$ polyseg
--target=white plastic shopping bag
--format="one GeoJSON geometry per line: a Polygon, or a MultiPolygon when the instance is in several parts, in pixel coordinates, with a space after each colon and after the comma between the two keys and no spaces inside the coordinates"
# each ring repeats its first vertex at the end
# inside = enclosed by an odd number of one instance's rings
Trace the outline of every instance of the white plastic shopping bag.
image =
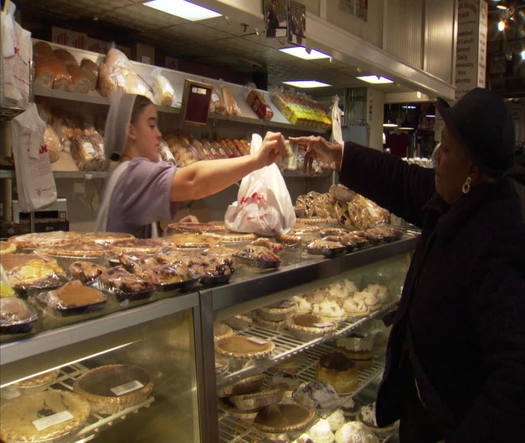
{"type": "MultiPolygon", "coordinates": [[[[239,232],[254,233],[261,235],[270,236],[282,235],[290,231],[295,223],[295,212],[286,184],[277,165],[273,164],[250,173],[242,179],[237,200],[228,206],[225,216],[225,226],[230,230],[239,232]]],[[[252,134],[251,153],[257,152],[261,147],[263,138],[258,134],[252,134]]]]}
{"type": "Polygon", "coordinates": [[[27,107],[29,103],[30,65],[32,58],[32,52],[31,33],[23,29],[14,19],[14,15],[16,7],[10,0],[6,0],[4,8],[0,13],[0,32],[1,52],[0,63],[4,78],[2,87],[3,89],[3,95],[9,102],[2,105],[12,105],[23,108],[27,107]]]}
{"type": "Polygon", "coordinates": [[[25,212],[37,210],[56,201],[57,193],[48,153],[43,136],[46,126],[39,116],[37,106],[33,103],[22,113],[13,119],[12,129],[13,151],[15,166],[18,196],[21,208],[25,212]]]}

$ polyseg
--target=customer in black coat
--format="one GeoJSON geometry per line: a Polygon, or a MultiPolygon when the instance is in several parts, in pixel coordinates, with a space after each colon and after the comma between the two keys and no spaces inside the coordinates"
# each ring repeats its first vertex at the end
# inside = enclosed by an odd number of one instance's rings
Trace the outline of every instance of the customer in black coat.
{"type": "Polygon", "coordinates": [[[385,371],[378,395],[376,412],[379,425],[385,426],[400,418],[400,442],[500,442],[523,441],[525,425],[525,228],[516,191],[503,173],[512,166],[514,135],[511,117],[500,97],[487,90],[478,88],[469,92],[451,108],[442,99],[436,104],[445,121],[441,145],[438,150],[435,170],[410,165],[395,157],[348,142],[343,145],[330,143],[320,137],[298,137],[295,141],[306,146],[306,159],[334,159],[341,167],[340,182],[423,229],[410,266],[388,344],[385,371]]]}

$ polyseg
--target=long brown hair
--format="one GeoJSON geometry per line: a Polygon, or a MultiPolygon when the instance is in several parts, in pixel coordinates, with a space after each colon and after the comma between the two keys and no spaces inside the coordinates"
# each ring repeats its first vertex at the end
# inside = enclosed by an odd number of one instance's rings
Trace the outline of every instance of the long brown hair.
{"type": "Polygon", "coordinates": [[[137,120],[140,115],[146,106],[153,104],[151,100],[146,97],[142,95],[137,95],[135,99],[135,100],[132,111],[130,121],[130,123],[136,123],[137,120]]]}

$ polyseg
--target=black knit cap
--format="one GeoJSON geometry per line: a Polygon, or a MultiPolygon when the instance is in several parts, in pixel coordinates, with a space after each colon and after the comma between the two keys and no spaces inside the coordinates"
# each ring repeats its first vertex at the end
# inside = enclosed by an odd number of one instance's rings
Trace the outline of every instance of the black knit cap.
{"type": "Polygon", "coordinates": [[[470,154],[482,171],[492,176],[500,176],[512,166],[514,157],[515,135],[514,125],[510,111],[500,96],[492,91],[481,88],[475,88],[463,96],[451,107],[441,98],[437,99],[436,106],[447,127],[462,144],[470,154]]]}

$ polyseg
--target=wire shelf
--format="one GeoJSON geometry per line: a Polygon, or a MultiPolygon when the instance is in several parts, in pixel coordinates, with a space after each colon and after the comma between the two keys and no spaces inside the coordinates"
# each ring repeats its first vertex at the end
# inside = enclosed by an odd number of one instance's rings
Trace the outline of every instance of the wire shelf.
{"type": "Polygon", "coordinates": [[[292,335],[289,331],[279,331],[271,329],[255,324],[246,330],[239,332],[239,335],[251,336],[267,340],[271,340],[276,346],[270,359],[247,361],[243,367],[228,371],[222,375],[217,375],[217,385],[220,387],[233,383],[243,378],[265,372],[269,368],[294,355],[313,348],[320,344],[337,337],[346,335],[363,324],[372,319],[381,316],[393,309],[398,303],[393,301],[367,316],[352,322],[350,321],[344,321],[340,322],[338,329],[332,334],[317,338],[307,342],[301,340],[292,335]]]}

